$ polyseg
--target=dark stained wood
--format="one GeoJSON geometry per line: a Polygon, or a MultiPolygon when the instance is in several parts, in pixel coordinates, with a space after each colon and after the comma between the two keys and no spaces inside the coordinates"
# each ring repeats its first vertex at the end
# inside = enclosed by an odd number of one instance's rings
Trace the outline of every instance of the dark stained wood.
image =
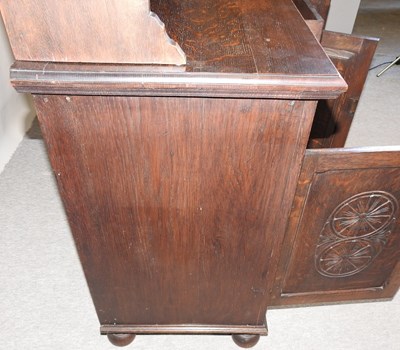
{"type": "Polygon", "coordinates": [[[326,22],[329,12],[331,1],[332,0],[309,0],[309,2],[313,5],[316,10],[324,20],[326,24],[326,22]]]}
{"type": "Polygon", "coordinates": [[[313,5],[311,4],[309,0],[292,0],[301,14],[309,28],[317,39],[320,40],[322,35],[322,33],[325,23],[324,19],[320,15],[313,5]]]}
{"type": "MultiPolygon", "coordinates": [[[[294,76],[337,77],[337,72],[313,37],[291,0],[272,1],[242,0],[160,0],[151,2],[151,8],[166,25],[170,37],[181,46],[187,57],[186,72],[194,72],[270,74],[294,76]]],[[[95,0],[85,1],[85,7],[79,0],[51,2],[46,12],[40,9],[47,0],[2,0],[2,13],[16,59],[26,61],[136,63],[128,58],[138,48],[123,42],[129,40],[135,27],[141,24],[130,19],[134,7],[133,2],[126,0],[99,3],[95,0]],[[116,55],[120,52],[112,46],[113,40],[107,36],[118,34],[125,39],[118,42],[118,48],[123,49],[123,54],[114,58],[100,58],[107,53],[116,55]],[[59,26],[64,26],[66,22],[70,30],[66,36],[65,31],[54,30],[59,26]],[[96,10],[88,14],[89,6],[95,6],[96,10]],[[101,21],[102,16],[112,23],[101,21]],[[64,16],[59,16],[54,13],[62,12],[64,16]],[[30,5],[21,9],[19,5],[30,5]],[[22,38],[19,34],[27,32],[22,38]],[[93,21],[84,20],[93,17],[93,21]],[[49,54],[44,49],[47,45],[49,54]],[[76,39],[82,37],[81,41],[76,39]]],[[[345,89],[342,82],[340,91],[345,89]]]]}
{"type": "Polygon", "coordinates": [[[79,62],[170,64],[182,65],[186,63],[185,54],[175,42],[170,39],[165,31],[165,27],[156,15],[150,11],[149,0],[109,0],[105,1],[89,0],[48,1],[44,0],[0,0],[0,7],[13,52],[16,60],[37,61],[79,62]]]}
{"type": "Polygon", "coordinates": [[[289,75],[232,73],[207,73],[185,72],[183,67],[157,67],[126,65],[103,65],[26,62],[18,61],[11,67],[11,82],[18,91],[39,94],[62,94],[139,96],[207,96],[211,97],[262,98],[306,99],[335,98],[348,87],[340,76],[289,75]]]}
{"type": "Polygon", "coordinates": [[[318,18],[314,20],[306,20],[306,22],[311,31],[318,40],[320,40],[321,39],[324,25],[324,21],[322,19],[318,18]]]}
{"type": "Polygon", "coordinates": [[[102,334],[107,334],[111,333],[115,334],[119,333],[124,334],[169,334],[241,334],[248,333],[256,335],[267,335],[268,331],[266,321],[265,323],[257,326],[251,325],[220,325],[198,324],[173,324],[161,325],[157,324],[151,325],[141,325],[137,324],[133,325],[103,325],[99,328],[102,334]]]}
{"type": "MultiPolygon", "coordinates": [[[[18,60],[11,69],[11,81],[18,91],[32,93],[52,166],[103,333],[117,346],[128,345],[137,334],[231,334],[238,346],[249,347],[257,343],[259,336],[267,334],[266,309],[272,306],[392,297],[400,284],[400,234],[397,220],[384,224],[381,230],[358,238],[368,227],[362,225],[353,238],[338,238],[330,233],[335,212],[345,212],[343,203],[359,200],[357,208],[368,207],[371,203],[362,201],[367,191],[373,201],[382,197],[389,201],[376,204],[371,210],[387,206],[391,216],[398,217],[400,170],[400,149],[309,150],[301,167],[318,99],[335,99],[346,89],[346,84],[314,36],[319,36],[323,22],[316,8],[325,13],[329,1],[295,0],[298,10],[291,0],[187,0],[151,1],[151,9],[161,17],[172,40],[180,44],[187,56],[186,65],[157,65],[131,59],[132,46],[118,40],[117,48],[87,36],[98,27],[80,22],[68,36],[53,30],[71,17],[82,15],[76,9],[64,17],[54,15],[57,6],[77,6],[76,0],[52,3],[47,11],[36,11],[45,0],[0,0],[8,32],[18,60]],[[348,264],[341,270],[331,266],[332,255],[339,244],[342,251],[369,252],[372,259],[358,271],[351,271],[351,253],[340,257],[348,264]],[[17,5],[29,3],[40,6],[16,11],[17,5]],[[18,36],[15,29],[21,25],[30,36],[18,36]],[[74,34],[78,30],[85,40],[79,42],[74,34]],[[29,26],[40,13],[38,26],[29,26]],[[29,14],[29,21],[15,23],[29,14]]],[[[369,67],[365,59],[376,43],[326,33],[322,40],[326,50],[353,87],[343,100],[337,99],[338,112],[344,110],[348,100],[360,95],[363,81],[355,76],[369,67]]],[[[129,5],[126,0],[102,2],[88,17],[99,24],[101,16],[108,13],[100,29],[105,36],[131,39],[130,26],[123,26],[130,11],[115,11],[129,5]]],[[[83,14],[95,1],[79,2],[83,14]]],[[[143,23],[132,19],[130,25],[136,27],[143,23]]],[[[347,125],[341,118],[335,117],[339,125],[347,125]]],[[[345,225],[352,222],[353,218],[345,218],[345,225]]]]}
{"type": "Polygon", "coordinates": [[[140,334],[134,325],[164,333],[168,325],[180,325],[183,332],[196,331],[206,325],[209,330],[226,328],[224,332],[259,333],[263,326],[266,335],[265,314],[269,301],[281,245],[312,120],[315,102],[281,100],[141,97],[48,96],[35,96],[35,103],[52,165],[64,203],[79,254],[100,322],[108,333],[125,333],[126,329],[112,330],[113,326],[131,326],[132,333],[140,334]],[[280,215],[271,215],[272,207],[280,215]]]}
{"type": "Polygon", "coordinates": [[[282,252],[276,281],[274,305],[287,305],[385,298],[393,297],[400,285],[400,227],[399,223],[400,177],[400,147],[383,148],[309,150],[306,154],[282,252]]]}
{"type": "Polygon", "coordinates": [[[326,54],[318,44],[291,0],[267,1],[249,0],[245,1],[237,0],[192,0],[186,1],[174,0],[162,1],[164,0],[152,1],[152,8],[164,22],[171,37],[180,44],[187,56],[187,68],[197,72],[223,72],[295,75],[336,75],[336,71],[326,59],[326,54]]]}
{"type": "Polygon", "coordinates": [[[349,89],[337,99],[320,101],[318,105],[315,117],[308,147],[315,148],[344,147],[352,122],[368,73],[370,65],[378,43],[378,39],[350,35],[324,31],[321,43],[331,59],[347,83],[349,89]]]}
{"type": "MultiPolygon", "coordinates": [[[[12,81],[18,92],[102,95],[154,95],[156,89],[159,96],[192,96],[306,99],[335,98],[346,90],[347,86],[310,31],[291,0],[272,1],[208,0],[168,1],[152,1],[151,7],[163,20],[172,39],[181,45],[187,56],[186,65],[180,67],[153,65],[120,65],[132,61],[127,58],[105,60],[82,42],[77,50],[77,55],[82,51],[85,56],[79,60],[41,55],[41,40],[52,47],[55,55],[63,47],[57,43],[66,37],[60,33],[61,37],[53,41],[52,36],[55,30],[36,30],[43,34],[22,45],[21,38],[9,29],[10,43],[17,49],[27,48],[29,52],[38,51],[36,55],[26,56],[15,54],[18,61],[12,70],[12,81]],[[107,65],[87,64],[69,64],[65,61],[115,63],[107,65]]],[[[32,13],[29,18],[38,16],[33,9],[27,8],[20,12],[2,11],[7,27],[24,23],[24,28],[28,28],[23,20],[24,13],[32,13]]],[[[4,6],[13,8],[18,3],[5,0],[4,6]]],[[[86,27],[81,25],[81,36],[96,37],[84,32],[86,27]]],[[[56,22],[59,17],[50,12],[49,16],[56,22]]],[[[67,40],[75,40],[76,36],[69,33],[67,40]]],[[[102,24],[109,31],[117,31],[102,24]]],[[[99,9],[99,13],[92,16],[100,16],[103,10],[99,9]]],[[[118,43],[129,51],[129,46],[118,43]]],[[[129,28],[121,31],[127,35],[129,28]]],[[[37,0],[39,5],[46,0],[37,0]]],[[[110,43],[109,51],[114,52],[110,43]]],[[[59,2],[51,3],[55,7],[59,2]]],[[[98,38],[94,43],[101,43],[98,38]]]]}
{"type": "Polygon", "coordinates": [[[256,345],[258,342],[260,338],[260,336],[259,335],[249,334],[236,334],[232,336],[232,337],[235,343],[239,346],[243,348],[250,348],[256,345]]]}
{"type": "Polygon", "coordinates": [[[113,334],[109,333],[111,334],[107,334],[107,336],[110,342],[114,345],[119,347],[123,347],[128,345],[132,343],[135,338],[135,335],[133,334],[113,334]]]}

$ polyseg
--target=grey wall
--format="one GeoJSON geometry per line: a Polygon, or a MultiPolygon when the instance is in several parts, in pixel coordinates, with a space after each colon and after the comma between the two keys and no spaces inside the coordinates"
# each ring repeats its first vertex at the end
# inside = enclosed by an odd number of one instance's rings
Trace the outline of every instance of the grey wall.
{"type": "Polygon", "coordinates": [[[351,34],[352,32],[355,21],[360,3],[360,0],[332,0],[328,18],[326,25],[327,30],[351,34]]]}
{"type": "Polygon", "coordinates": [[[26,131],[30,126],[34,117],[34,113],[31,107],[29,97],[19,94],[14,90],[10,83],[9,76],[9,69],[14,60],[5,30],[4,25],[0,16],[0,173],[9,160],[21,141],[26,131]]]}

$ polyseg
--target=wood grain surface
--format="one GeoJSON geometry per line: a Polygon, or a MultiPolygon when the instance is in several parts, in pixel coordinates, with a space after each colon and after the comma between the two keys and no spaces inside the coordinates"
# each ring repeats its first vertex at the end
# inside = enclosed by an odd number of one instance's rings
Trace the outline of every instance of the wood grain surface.
{"type": "Polygon", "coordinates": [[[309,0],[292,0],[296,6],[309,28],[317,39],[320,40],[321,38],[323,29],[325,24],[324,20],[315,8],[310,2],[309,0]]]}
{"type": "Polygon", "coordinates": [[[213,73],[202,73],[186,72],[180,67],[168,67],[168,69],[152,66],[71,64],[17,61],[11,68],[11,82],[18,91],[39,94],[53,94],[143,96],[190,96],[213,97],[254,98],[304,99],[337,98],[348,87],[340,76],[308,76],[261,74],[213,73]]]}
{"type": "Polygon", "coordinates": [[[248,327],[249,331],[263,327],[266,333],[265,317],[282,240],[294,192],[316,102],[232,99],[49,96],[35,96],[35,103],[52,165],[65,206],[76,244],[101,324],[105,326],[122,325],[153,325],[153,332],[165,325],[197,325],[208,325],[209,330],[225,325],[233,333],[248,327]]]}
{"type": "Polygon", "coordinates": [[[317,109],[310,137],[309,148],[321,148],[344,147],[363,89],[369,70],[379,39],[368,37],[350,35],[339,33],[324,31],[321,43],[329,56],[348,85],[348,90],[338,98],[334,100],[323,100],[318,103],[317,109]]]}
{"type": "Polygon", "coordinates": [[[281,261],[276,280],[274,305],[294,305],[352,300],[350,301],[393,297],[400,285],[400,214],[398,205],[400,198],[400,147],[376,148],[307,150],[281,256],[281,261]],[[340,234],[333,232],[332,227],[340,227],[340,234]],[[334,217],[335,209],[339,207],[344,209],[336,211],[341,214],[334,217]],[[326,265],[317,267],[324,260],[326,265]]]}
{"type": "MultiPolygon", "coordinates": [[[[16,59],[22,61],[45,61],[41,64],[22,62],[13,68],[13,79],[16,87],[20,92],[49,93],[69,93],[73,90],[78,94],[124,94],[151,95],[156,88],[161,95],[240,97],[257,97],[309,99],[334,98],[346,90],[346,85],[309,29],[291,0],[274,1],[270,0],[258,1],[221,0],[155,1],[151,2],[151,9],[157,13],[166,25],[167,31],[171,38],[180,45],[186,54],[186,65],[175,70],[170,66],[162,67],[154,65],[120,67],[121,63],[134,62],[129,56],[130,52],[141,48],[118,41],[118,50],[113,47],[111,38],[104,44],[96,26],[88,26],[92,22],[85,19],[85,25],[76,22],[74,30],[91,42],[86,44],[84,40],[79,41],[78,33],[71,32],[65,33],[56,31],[58,19],[63,24],[69,18],[57,16],[53,13],[57,6],[73,6],[67,1],[53,2],[48,10],[36,13],[36,5],[19,10],[18,3],[25,0],[12,1],[3,0],[3,15],[16,59]],[[61,65],[51,68],[48,61],[67,62],[103,62],[116,64],[104,68],[96,65],[86,65],[78,75],[76,65],[61,65]],[[24,18],[29,15],[29,22],[40,15],[40,20],[34,25],[35,31],[26,28],[24,18]],[[106,53],[119,56],[114,59],[101,59],[106,53]],[[25,26],[18,31],[10,28],[21,24],[25,26]],[[69,59],[70,55],[82,55],[81,59],[69,59]],[[29,35],[21,37],[18,33],[29,30],[29,35]],[[99,86],[99,82],[107,82],[107,88],[99,86]],[[49,28],[41,30],[41,21],[49,28]],[[17,50],[25,50],[28,54],[19,54],[17,50]],[[120,45],[123,52],[118,52],[120,45]]],[[[115,28],[102,20],[100,29],[109,35],[126,35],[129,39],[130,27],[115,28]]],[[[124,12],[124,0],[117,8],[107,7],[108,18],[123,26],[123,21],[118,20],[117,13],[124,12]]],[[[91,16],[100,16],[103,12],[101,5],[91,16]]],[[[93,22],[98,23],[98,18],[94,17],[93,22]]],[[[74,24],[74,18],[67,21],[74,24]]],[[[81,12],[74,10],[75,15],[81,12]]]]}
{"type": "Polygon", "coordinates": [[[41,0],[0,0],[0,7],[15,59],[29,61],[88,62],[154,64],[170,64],[181,65],[186,63],[185,55],[177,43],[170,39],[165,31],[165,27],[156,14],[150,12],[149,0],[109,0],[105,1],[91,0],[59,0],[55,1],[41,0]]]}
{"type": "Polygon", "coordinates": [[[270,0],[259,1],[255,0],[242,1],[238,0],[193,0],[185,1],[173,0],[163,1],[152,1],[152,9],[158,14],[165,24],[168,32],[173,39],[179,43],[186,54],[188,59],[188,70],[204,72],[226,72],[295,75],[335,75],[336,71],[326,58],[326,54],[318,44],[291,0],[274,1],[270,0]]]}
{"type": "Polygon", "coordinates": [[[321,16],[325,21],[326,22],[328,16],[331,3],[331,0],[309,0],[310,2],[321,16]]]}
{"type": "MultiPolygon", "coordinates": [[[[160,16],[172,41],[168,39],[162,26],[157,27],[163,34],[143,33],[144,22],[135,17],[135,4],[147,4],[147,0],[89,1],[0,0],[1,10],[17,61],[11,69],[11,81],[18,91],[32,93],[51,163],[103,333],[116,345],[126,345],[138,334],[164,333],[234,334],[235,343],[245,347],[254,345],[261,335],[267,334],[266,310],[272,306],[392,297],[400,285],[399,247],[400,149],[313,150],[305,152],[318,99],[335,99],[348,87],[317,40],[323,24],[317,8],[325,18],[330,1],[308,0],[247,0],[154,0],[150,9],[160,16]],[[165,52],[155,39],[162,37],[177,54],[176,41],[186,53],[186,66],[165,52]],[[152,59],[138,59],[148,53],[152,59]],[[172,63],[166,65],[140,63],[172,63]]],[[[360,95],[364,79],[358,72],[367,70],[367,59],[376,42],[366,45],[348,36],[338,37],[327,32],[322,40],[337,66],[353,86],[345,97],[336,101],[342,111],[360,95]]],[[[350,121],[341,118],[338,124],[348,126],[350,121]]]]}
{"type": "MultiPolygon", "coordinates": [[[[153,0],[150,9],[155,12],[165,24],[168,34],[183,50],[187,56],[187,71],[218,72],[291,74],[296,75],[336,75],[335,69],[326,58],[324,51],[316,42],[291,0],[249,0],[245,1],[239,0],[153,0]]],[[[70,0],[51,1],[41,0],[1,0],[1,10],[16,60],[33,61],[120,63],[142,63],[133,59],[141,52],[147,51],[157,57],[158,52],[150,52],[150,43],[159,39],[157,34],[150,32],[149,25],[135,15],[137,4],[146,0],[112,0],[107,2],[70,0]]]]}

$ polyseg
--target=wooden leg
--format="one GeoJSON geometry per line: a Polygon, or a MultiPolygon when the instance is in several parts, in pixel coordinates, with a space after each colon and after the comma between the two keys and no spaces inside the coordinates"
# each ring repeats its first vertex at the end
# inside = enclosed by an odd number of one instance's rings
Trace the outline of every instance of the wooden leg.
{"type": "Polygon", "coordinates": [[[123,334],[109,333],[111,334],[107,334],[107,336],[109,340],[113,345],[121,347],[129,345],[135,338],[135,334],[123,334]]]}
{"type": "Polygon", "coordinates": [[[232,334],[233,341],[239,346],[243,348],[250,348],[257,344],[260,338],[260,335],[248,334],[234,334],[233,336],[232,334]]]}

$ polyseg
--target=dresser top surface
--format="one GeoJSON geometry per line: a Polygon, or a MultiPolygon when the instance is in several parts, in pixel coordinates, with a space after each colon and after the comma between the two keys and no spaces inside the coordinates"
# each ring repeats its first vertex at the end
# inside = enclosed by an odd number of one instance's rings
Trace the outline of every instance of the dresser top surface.
{"type": "Polygon", "coordinates": [[[21,92],[44,93],[65,93],[99,95],[133,95],[237,97],[307,99],[335,98],[341,93],[345,91],[347,86],[304,21],[292,0],[154,0],[151,4],[151,10],[158,15],[165,24],[168,35],[180,45],[187,57],[187,64],[182,66],[162,65],[101,64],[91,63],[86,64],[72,63],[19,62],[11,69],[13,85],[21,92]]]}
{"type": "Polygon", "coordinates": [[[161,19],[165,24],[169,35],[182,47],[187,57],[186,71],[197,72],[302,75],[337,75],[336,70],[311,32],[291,0],[185,0],[156,0],[151,2],[151,8],[161,19]]]}

